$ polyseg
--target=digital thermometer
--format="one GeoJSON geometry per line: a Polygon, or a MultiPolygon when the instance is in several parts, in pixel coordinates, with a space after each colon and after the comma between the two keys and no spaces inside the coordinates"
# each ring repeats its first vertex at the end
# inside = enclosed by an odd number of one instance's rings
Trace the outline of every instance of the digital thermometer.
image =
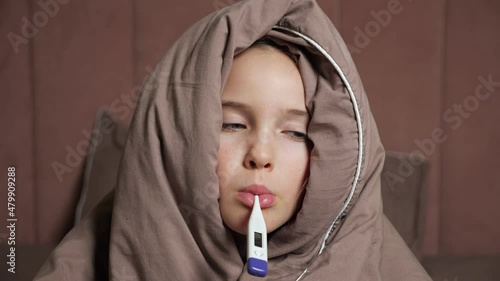
{"type": "Polygon", "coordinates": [[[251,215],[248,224],[247,247],[247,255],[248,273],[255,276],[262,277],[266,276],[268,268],[267,257],[267,233],[266,224],[260,207],[259,196],[255,194],[255,197],[251,215]]]}

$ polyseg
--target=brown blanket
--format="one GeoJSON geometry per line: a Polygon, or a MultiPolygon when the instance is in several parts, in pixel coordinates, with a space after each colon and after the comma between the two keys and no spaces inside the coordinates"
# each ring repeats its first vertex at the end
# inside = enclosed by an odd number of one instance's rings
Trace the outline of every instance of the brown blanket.
{"type": "Polygon", "coordinates": [[[382,212],[380,176],[384,160],[384,152],[362,83],[349,53],[337,30],[314,0],[249,0],[242,1],[208,15],[195,24],[180,37],[162,60],[141,94],[126,142],[115,191],[107,196],[92,213],[71,231],[51,255],[34,280],[263,280],[248,274],[245,262],[240,256],[233,237],[221,218],[218,200],[219,181],[216,172],[219,138],[222,122],[221,93],[229,74],[234,56],[240,53],[261,37],[268,35],[280,44],[288,46],[299,58],[298,63],[304,84],[306,108],[311,114],[308,135],[314,145],[310,157],[310,173],[302,206],[294,221],[276,230],[269,238],[269,270],[266,280],[330,280],[363,281],[392,280],[396,281],[431,280],[382,212]]]}

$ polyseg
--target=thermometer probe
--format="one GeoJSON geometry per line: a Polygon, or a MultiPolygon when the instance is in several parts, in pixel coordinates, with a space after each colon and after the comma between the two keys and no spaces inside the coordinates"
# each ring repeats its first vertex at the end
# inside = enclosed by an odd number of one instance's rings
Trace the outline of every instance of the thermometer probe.
{"type": "Polygon", "coordinates": [[[247,247],[247,253],[248,273],[255,276],[262,277],[266,276],[268,267],[267,258],[267,235],[266,224],[260,207],[259,196],[255,195],[252,211],[248,224],[247,247]]]}

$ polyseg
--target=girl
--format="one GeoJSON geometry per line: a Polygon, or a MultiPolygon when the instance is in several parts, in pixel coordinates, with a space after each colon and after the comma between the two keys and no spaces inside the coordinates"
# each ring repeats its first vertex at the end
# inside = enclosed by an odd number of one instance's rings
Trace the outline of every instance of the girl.
{"type": "Polygon", "coordinates": [[[245,237],[254,194],[258,193],[267,227],[269,268],[265,280],[431,280],[383,214],[380,193],[380,175],[385,156],[360,78],[345,45],[336,29],[314,0],[252,0],[240,2],[204,17],[181,36],[162,60],[141,94],[128,135],[115,192],[106,197],[93,212],[67,235],[34,280],[260,280],[247,273],[245,237]]]}

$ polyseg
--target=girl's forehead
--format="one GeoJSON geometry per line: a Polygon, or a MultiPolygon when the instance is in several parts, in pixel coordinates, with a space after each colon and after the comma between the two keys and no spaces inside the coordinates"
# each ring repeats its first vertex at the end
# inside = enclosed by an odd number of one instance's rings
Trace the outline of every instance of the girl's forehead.
{"type": "Polygon", "coordinates": [[[304,105],[305,93],[301,75],[299,70],[295,63],[286,55],[276,51],[247,50],[248,53],[241,53],[235,60],[232,66],[222,94],[222,99],[235,99],[252,105],[259,101],[267,103],[301,106],[299,105],[304,105]]]}
{"type": "Polygon", "coordinates": [[[236,100],[224,99],[222,101],[222,108],[226,110],[231,110],[248,114],[255,114],[256,112],[263,111],[276,114],[276,115],[286,117],[290,119],[294,119],[307,121],[309,117],[309,114],[305,108],[305,105],[303,106],[290,105],[290,104],[283,102],[278,102],[274,104],[268,104],[261,106],[257,106],[255,107],[250,104],[242,102],[236,100]]]}

